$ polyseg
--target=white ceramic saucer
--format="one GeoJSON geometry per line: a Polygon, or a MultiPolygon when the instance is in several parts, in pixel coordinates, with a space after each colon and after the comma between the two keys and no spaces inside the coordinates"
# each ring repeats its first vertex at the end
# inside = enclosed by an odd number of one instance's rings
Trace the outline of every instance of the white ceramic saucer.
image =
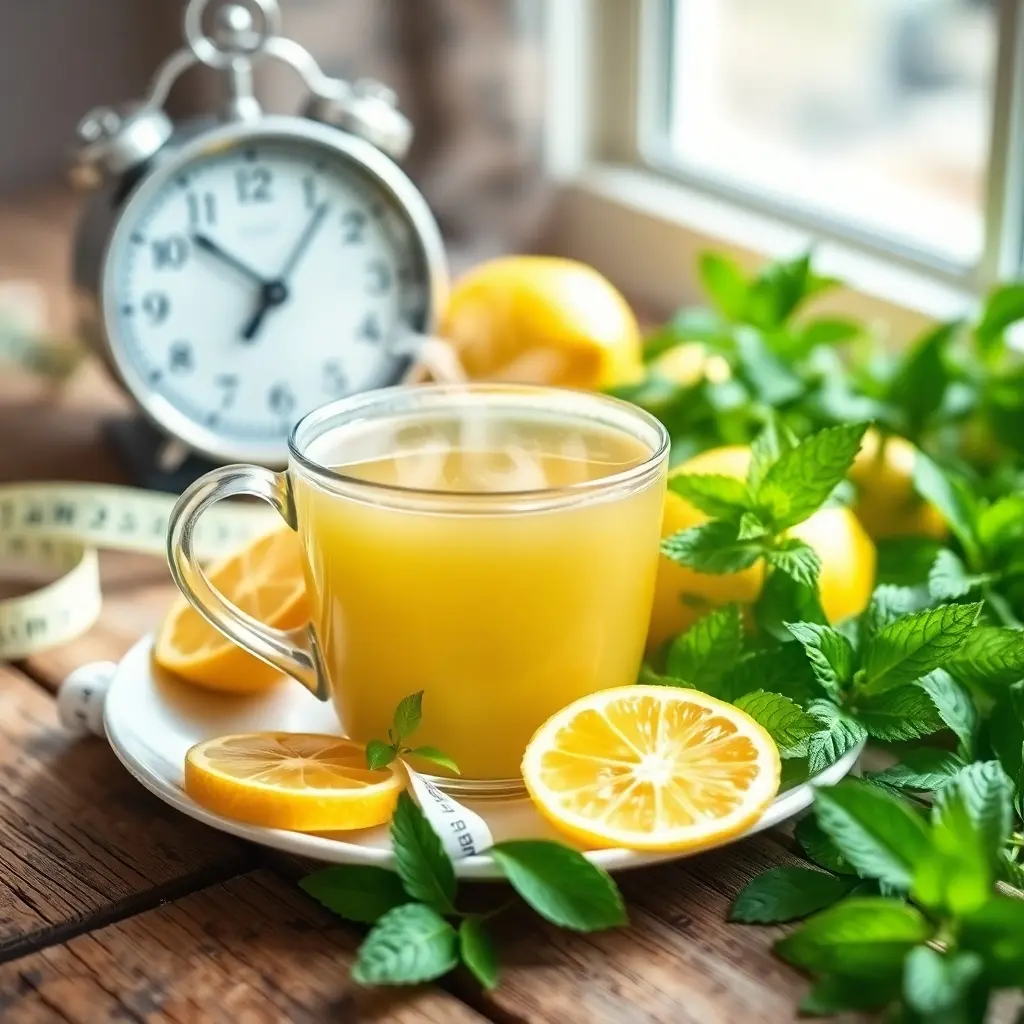
{"type": "MultiPolygon", "coordinates": [[[[256,843],[325,862],[390,866],[393,859],[386,827],[354,832],[307,834],[253,826],[213,814],[192,801],[182,790],[185,752],[196,742],[223,734],[267,730],[333,733],[340,731],[331,706],[319,702],[297,683],[287,679],[268,693],[252,696],[222,696],[194,688],[153,666],[151,658],[152,637],[146,637],[132,648],[121,663],[105,697],[104,714],[106,733],[117,756],[137,780],[166,803],[209,826],[256,843]]],[[[496,841],[513,838],[559,837],[527,799],[506,801],[466,802],[485,818],[496,841]]],[[[812,783],[806,783],[779,796],[746,836],[777,825],[809,806],[813,794],[812,783]]],[[[588,852],[588,858],[612,872],[678,858],[678,853],[649,854],[619,848],[588,852]]],[[[480,879],[502,878],[492,858],[483,853],[459,861],[455,868],[461,877],[480,879]]],[[[858,747],[812,781],[815,786],[836,783],[852,769],[860,752],[858,747]]]]}

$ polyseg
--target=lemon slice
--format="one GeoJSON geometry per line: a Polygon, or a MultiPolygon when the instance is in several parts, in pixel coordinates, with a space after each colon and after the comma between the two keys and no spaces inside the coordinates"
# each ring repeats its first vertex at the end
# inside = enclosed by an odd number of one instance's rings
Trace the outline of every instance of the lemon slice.
{"type": "MultiPolygon", "coordinates": [[[[207,575],[212,585],[243,611],[259,621],[281,629],[289,629],[302,625],[308,617],[300,544],[296,535],[287,528],[268,533],[209,569],[207,575]]],[[[210,624],[182,597],[175,602],[158,631],[153,656],[157,664],[192,683],[210,689],[229,692],[253,692],[265,689],[283,678],[278,671],[235,645],[210,624]]]]}
{"type": "Polygon", "coordinates": [[[398,764],[375,772],[367,768],[365,746],[337,736],[275,732],[223,736],[196,744],[185,755],[185,792],[201,806],[222,816],[262,826],[303,832],[360,829],[387,823],[406,781],[398,764]]]}
{"type": "Polygon", "coordinates": [[[758,819],[777,793],[780,776],[780,756],[769,734],[744,711],[694,690],[637,685],[600,691],[573,702],[542,725],[527,746],[522,766],[525,783],[537,807],[558,829],[591,847],[618,846],[643,850],[688,851],[711,847],[744,831],[758,819]]]}

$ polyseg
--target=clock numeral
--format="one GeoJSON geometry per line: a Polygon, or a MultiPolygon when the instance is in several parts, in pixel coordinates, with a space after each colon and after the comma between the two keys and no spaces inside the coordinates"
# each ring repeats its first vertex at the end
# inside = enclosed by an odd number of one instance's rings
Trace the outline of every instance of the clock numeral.
{"type": "Polygon", "coordinates": [[[241,168],[235,172],[236,189],[238,201],[243,204],[256,203],[265,203],[271,201],[271,187],[272,175],[269,169],[261,167],[241,168]]]}
{"type": "Polygon", "coordinates": [[[143,297],[141,305],[143,310],[149,318],[151,326],[156,326],[162,323],[167,319],[170,309],[169,297],[165,293],[153,291],[148,293],[143,297]]]}
{"type": "Polygon", "coordinates": [[[358,337],[363,340],[372,343],[380,342],[382,338],[382,331],[378,317],[375,313],[369,313],[363,320],[358,330],[358,337]]]}
{"type": "Polygon", "coordinates": [[[205,192],[201,196],[191,191],[186,197],[190,227],[194,229],[204,225],[214,225],[217,219],[216,212],[216,196],[210,192],[205,192]]]}
{"type": "Polygon", "coordinates": [[[267,398],[269,408],[276,414],[283,417],[290,415],[293,411],[295,406],[295,398],[288,386],[285,384],[277,383],[269,390],[267,398]]]}
{"type": "Polygon", "coordinates": [[[343,240],[345,244],[354,244],[361,243],[364,239],[364,232],[367,222],[367,217],[365,213],[359,210],[350,210],[343,214],[341,219],[343,230],[343,240]]]}
{"type": "Polygon", "coordinates": [[[215,377],[214,382],[215,386],[221,389],[222,393],[221,398],[221,409],[226,410],[232,407],[236,396],[239,383],[239,377],[235,374],[221,374],[215,377]]]}
{"type": "Polygon", "coordinates": [[[183,236],[174,235],[164,239],[152,240],[151,247],[154,270],[171,269],[180,269],[185,263],[189,249],[187,241],[183,236]]]}
{"type": "Polygon", "coordinates": [[[348,387],[348,382],[343,370],[337,360],[332,360],[325,363],[322,368],[323,389],[327,394],[336,395],[346,394],[348,387]]]}
{"type": "Polygon", "coordinates": [[[194,368],[194,360],[192,346],[188,341],[176,341],[171,344],[169,352],[169,367],[171,371],[180,373],[191,372],[194,368]]]}
{"type": "Polygon", "coordinates": [[[368,277],[367,294],[373,297],[379,297],[385,295],[392,288],[393,277],[390,269],[385,262],[378,260],[369,264],[366,269],[368,277]]]}

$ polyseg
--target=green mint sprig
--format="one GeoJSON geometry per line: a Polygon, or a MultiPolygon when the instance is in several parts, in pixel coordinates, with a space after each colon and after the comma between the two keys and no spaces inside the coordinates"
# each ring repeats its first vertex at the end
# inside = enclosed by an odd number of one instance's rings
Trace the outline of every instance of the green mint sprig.
{"type": "MultiPolygon", "coordinates": [[[[499,958],[488,929],[488,922],[509,905],[505,903],[486,913],[458,910],[458,882],[452,862],[422,811],[406,792],[399,799],[390,829],[396,871],[368,865],[334,866],[312,873],[300,882],[302,889],[337,915],[372,927],[360,948],[351,975],[361,985],[408,985],[434,980],[463,963],[486,989],[499,984],[499,958]]],[[[561,928],[584,932],[599,931],[627,924],[623,899],[611,877],[572,848],[548,840],[517,840],[498,843],[489,851],[518,895],[541,916],[561,928]]]]}
{"type": "Polygon", "coordinates": [[[455,761],[433,746],[419,746],[414,748],[404,745],[405,740],[409,739],[418,727],[421,720],[424,691],[420,690],[402,699],[395,710],[392,725],[388,733],[388,742],[372,738],[366,745],[367,762],[370,770],[382,770],[395,760],[405,755],[410,755],[433,763],[460,775],[459,769],[455,761]]]}
{"type": "Polygon", "coordinates": [[[801,822],[796,835],[808,856],[828,871],[797,867],[773,868],[753,880],[738,895],[729,914],[734,922],[769,924],[809,918],[799,929],[775,943],[779,956],[811,975],[815,984],[800,1008],[807,1013],[830,1014],[846,1010],[886,1010],[888,1019],[984,1022],[994,991],[1019,987],[1024,976],[1024,901],[998,894],[996,885],[1006,844],[1011,838],[1013,784],[997,762],[976,762],[949,773],[950,763],[938,767],[944,782],[930,812],[911,806],[878,784],[850,780],[815,794],[815,817],[801,822]]]}

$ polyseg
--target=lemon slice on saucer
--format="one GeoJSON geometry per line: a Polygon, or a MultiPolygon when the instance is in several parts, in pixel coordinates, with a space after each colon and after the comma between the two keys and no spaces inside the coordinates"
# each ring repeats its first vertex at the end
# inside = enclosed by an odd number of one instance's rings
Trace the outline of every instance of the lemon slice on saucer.
{"type": "Polygon", "coordinates": [[[196,803],[221,816],[261,826],[304,832],[361,829],[388,822],[406,781],[400,764],[380,770],[368,770],[364,745],[337,736],[275,732],[223,736],[196,744],[185,755],[185,791],[196,803]]]}
{"type": "Polygon", "coordinates": [[[743,832],[758,819],[777,793],[780,777],[780,756],[769,734],[744,711],[692,689],[637,685],[600,691],[573,702],[542,725],[527,746],[522,766],[525,783],[537,807],[560,831],[591,847],[617,846],[641,850],[692,851],[712,847],[743,832]]]}

